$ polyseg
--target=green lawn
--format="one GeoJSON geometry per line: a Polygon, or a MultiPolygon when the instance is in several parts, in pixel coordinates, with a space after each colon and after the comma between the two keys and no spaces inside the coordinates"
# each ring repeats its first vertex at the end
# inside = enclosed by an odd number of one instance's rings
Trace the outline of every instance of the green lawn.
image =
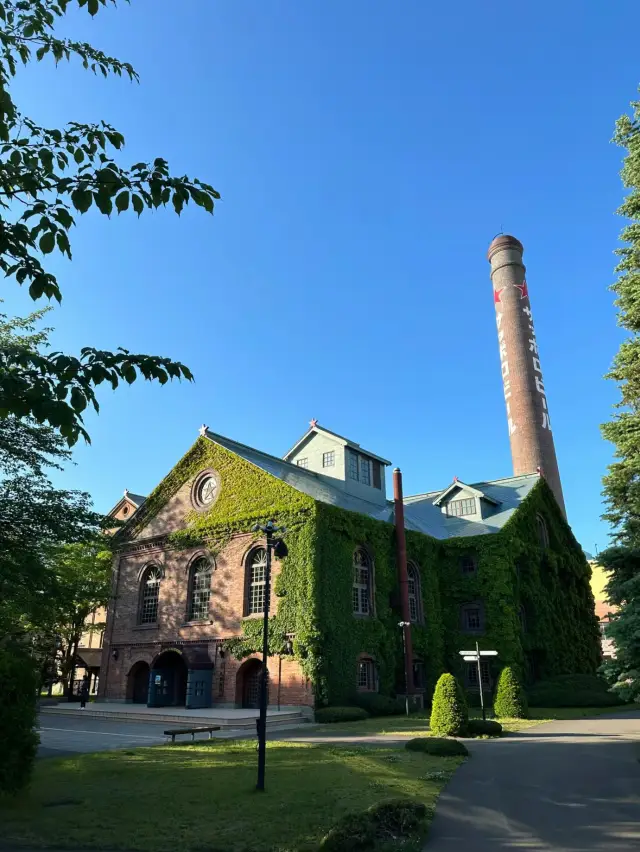
{"type": "Polygon", "coordinates": [[[460,762],[459,758],[438,758],[394,748],[348,748],[276,742],[268,743],[265,793],[255,792],[257,754],[254,741],[214,741],[195,745],[150,747],[124,752],[105,752],[62,759],[39,760],[30,792],[16,801],[0,800],[0,821],[3,844],[18,846],[125,850],[206,850],[212,852],[298,852],[315,849],[322,836],[346,813],[363,810],[382,800],[403,796],[419,799],[432,809],[440,790],[460,762]]]}
{"type": "MultiPolygon", "coordinates": [[[[354,722],[319,725],[316,730],[329,735],[362,736],[381,735],[393,737],[413,737],[429,735],[429,713],[419,713],[408,716],[377,717],[354,722]]],[[[519,719],[505,719],[499,720],[506,732],[513,732],[530,728],[549,721],[579,719],[619,712],[628,712],[635,709],[640,709],[640,705],[623,705],[611,707],[547,708],[530,708],[530,718],[525,720],[519,719]]],[[[471,708],[470,715],[479,719],[481,715],[479,708],[471,708]]]]}

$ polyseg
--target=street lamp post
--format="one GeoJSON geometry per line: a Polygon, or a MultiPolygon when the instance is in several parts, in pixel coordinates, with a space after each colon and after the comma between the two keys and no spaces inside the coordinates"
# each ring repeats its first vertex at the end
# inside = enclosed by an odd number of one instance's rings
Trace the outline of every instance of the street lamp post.
{"type": "MultiPolygon", "coordinates": [[[[406,628],[410,628],[410,622],[404,621],[400,621],[398,624],[402,631],[403,643],[403,658],[406,662],[406,628]]],[[[406,714],[408,717],[410,713],[409,708],[408,681],[408,676],[407,667],[405,662],[404,670],[405,688],[405,704],[406,714]]]]}
{"type": "Polygon", "coordinates": [[[264,525],[255,524],[252,532],[263,532],[266,538],[266,559],[264,597],[262,667],[260,684],[259,705],[259,717],[257,721],[258,749],[258,771],[256,789],[263,792],[265,788],[266,736],[268,668],[268,636],[271,582],[271,564],[272,550],[279,557],[288,555],[286,545],[282,539],[274,538],[274,533],[284,534],[287,530],[283,527],[277,527],[273,521],[269,521],[264,525]]]}

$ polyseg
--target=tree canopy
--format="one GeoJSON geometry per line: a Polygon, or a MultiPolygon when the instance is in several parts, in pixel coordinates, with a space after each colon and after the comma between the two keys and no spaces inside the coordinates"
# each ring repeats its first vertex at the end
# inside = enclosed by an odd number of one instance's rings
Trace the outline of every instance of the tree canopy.
{"type": "MultiPolygon", "coordinates": [[[[219,193],[209,184],[198,179],[171,175],[167,161],[160,157],[126,167],[116,161],[126,144],[123,134],[105,122],[86,124],[73,122],[62,128],[46,128],[22,113],[12,97],[10,86],[20,64],[79,60],[85,69],[106,77],[112,74],[137,82],[138,77],[132,65],[108,55],[86,43],[55,37],[55,25],[73,4],[93,15],[116,0],[11,0],[0,0],[0,268],[6,277],[28,288],[30,297],[62,300],[62,288],[56,276],[46,269],[46,258],[56,250],[71,260],[72,254],[70,235],[78,217],[93,208],[103,215],[134,213],[139,216],[146,210],[170,205],[178,215],[189,202],[212,214],[219,193]]],[[[85,345],[78,356],[60,352],[44,353],[37,346],[15,350],[3,345],[0,351],[0,416],[32,417],[57,429],[70,446],[81,437],[90,440],[81,415],[88,405],[99,411],[95,387],[105,382],[115,389],[121,381],[133,383],[139,376],[165,384],[170,379],[193,379],[189,367],[165,357],[135,354],[123,346],[111,353],[85,345]]]]}
{"type": "Polygon", "coordinates": [[[631,103],[631,111],[617,121],[614,142],[626,151],[621,175],[626,194],[618,213],[628,220],[621,234],[623,245],[616,252],[620,259],[616,269],[619,274],[612,288],[617,295],[618,322],[629,334],[620,347],[608,376],[616,382],[621,393],[613,419],[602,427],[603,435],[614,444],[615,459],[604,479],[604,492],[607,508],[605,517],[613,526],[614,546],[600,554],[599,561],[610,572],[607,592],[610,602],[620,608],[607,632],[615,642],[617,657],[614,662],[606,664],[605,671],[625,698],[640,694],[640,100],[631,103]]]}

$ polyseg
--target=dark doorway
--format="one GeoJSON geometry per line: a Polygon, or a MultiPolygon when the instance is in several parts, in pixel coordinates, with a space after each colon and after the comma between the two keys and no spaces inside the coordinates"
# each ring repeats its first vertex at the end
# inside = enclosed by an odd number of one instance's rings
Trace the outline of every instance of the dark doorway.
{"type": "Polygon", "coordinates": [[[134,703],[141,704],[147,704],[149,688],[149,676],[150,672],[149,665],[145,662],[141,661],[134,665],[131,670],[128,677],[127,694],[127,698],[134,703]]]}
{"type": "Polygon", "coordinates": [[[238,671],[238,684],[239,702],[242,708],[251,709],[258,709],[260,697],[260,683],[262,668],[262,664],[260,660],[252,659],[245,662],[238,671]]]}
{"type": "Polygon", "coordinates": [[[187,667],[181,654],[175,651],[169,651],[162,654],[156,659],[151,670],[151,678],[149,692],[149,706],[184,706],[186,701],[187,677],[187,667]]]}

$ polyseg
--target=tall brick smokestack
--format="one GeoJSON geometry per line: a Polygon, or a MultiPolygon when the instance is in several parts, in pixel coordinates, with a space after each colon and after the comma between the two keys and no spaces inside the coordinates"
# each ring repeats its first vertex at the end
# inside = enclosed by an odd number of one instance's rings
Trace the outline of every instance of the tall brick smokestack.
{"type": "Polygon", "coordinates": [[[493,286],[503,383],[506,405],[514,475],[528,474],[540,471],[552,490],[565,517],[566,513],[540,362],[540,357],[535,335],[523,260],[523,246],[514,236],[500,235],[493,240],[488,251],[493,286]]]}

